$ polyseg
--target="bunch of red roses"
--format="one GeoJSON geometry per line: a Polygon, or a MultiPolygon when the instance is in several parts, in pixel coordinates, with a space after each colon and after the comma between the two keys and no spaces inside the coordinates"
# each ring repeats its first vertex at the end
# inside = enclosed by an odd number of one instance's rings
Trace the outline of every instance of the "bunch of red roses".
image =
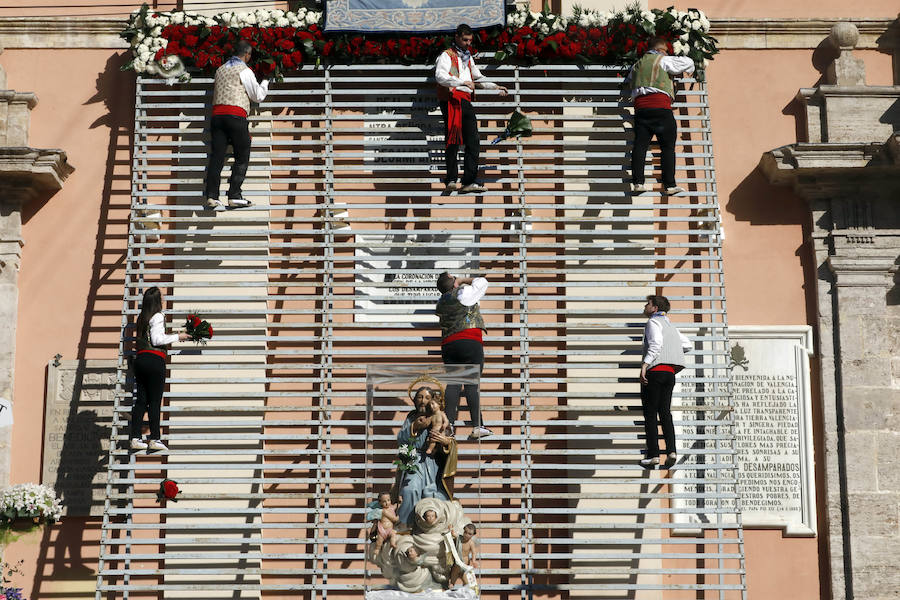
{"type": "Polygon", "coordinates": [[[186,331],[193,341],[206,344],[205,340],[213,337],[213,328],[208,322],[193,314],[189,314],[186,320],[185,327],[186,331]]]}
{"type": "MultiPolygon", "coordinates": [[[[207,71],[214,71],[230,56],[238,39],[248,40],[255,50],[251,65],[258,76],[280,78],[285,72],[297,69],[308,63],[318,64],[324,59],[357,63],[387,62],[430,63],[452,42],[452,36],[443,34],[427,36],[415,35],[398,36],[347,34],[326,37],[318,25],[312,24],[305,28],[285,27],[244,27],[239,29],[220,26],[199,26],[169,25],[161,32],[168,45],[154,56],[157,61],[168,55],[177,55],[188,65],[207,71]]],[[[527,62],[577,61],[630,64],[646,49],[649,33],[622,22],[600,27],[584,27],[572,24],[564,30],[545,35],[528,26],[499,28],[478,31],[476,42],[480,51],[493,51],[498,62],[510,57],[527,62]]],[[[662,33],[664,37],[672,38],[674,34],[662,33]]]]}

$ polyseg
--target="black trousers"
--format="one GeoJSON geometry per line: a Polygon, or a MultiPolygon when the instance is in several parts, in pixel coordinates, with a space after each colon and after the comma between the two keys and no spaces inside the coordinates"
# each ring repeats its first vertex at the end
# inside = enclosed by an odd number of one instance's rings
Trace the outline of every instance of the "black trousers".
{"type": "Polygon", "coordinates": [[[636,185],[645,183],[644,168],[647,151],[652,137],[656,135],[661,151],[662,184],[666,187],[676,186],[675,173],[675,146],[677,135],[677,125],[672,110],[664,108],[635,109],[634,126],[634,141],[632,151],[632,180],[636,185]]]}
{"type": "Polygon", "coordinates": [[[161,440],[160,423],[160,412],[165,380],[166,361],[162,357],[149,353],[139,353],[134,362],[134,369],[137,391],[133,406],[131,421],[131,438],[142,438],[143,415],[147,413],[150,425],[150,439],[161,440]]]}
{"type": "MultiPolygon", "coordinates": [[[[471,103],[466,100],[461,100],[462,124],[462,136],[464,148],[464,169],[461,184],[466,185],[476,182],[478,174],[478,165],[480,153],[480,142],[478,130],[477,117],[471,103]]],[[[445,156],[445,165],[446,171],[445,184],[458,179],[458,155],[459,145],[446,145],[445,156]]],[[[444,100],[441,104],[441,109],[445,124],[445,135],[449,135],[449,125],[447,121],[448,109],[448,102],[444,100]]]]}
{"type": "Polygon", "coordinates": [[[242,198],[242,187],[249,165],[251,142],[249,131],[249,121],[245,118],[228,115],[214,115],[210,121],[211,137],[211,148],[206,176],[205,191],[205,197],[218,200],[220,192],[221,173],[225,162],[226,150],[229,144],[233,147],[234,157],[234,162],[229,180],[228,199],[242,198]]]}
{"type": "Polygon", "coordinates": [[[671,404],[672,394],[675,383],[675,373],[660,371],[648,371],[647,376],[648,383],[641,386],[641,396],[645,427],[646,441],[646,456],[650,457],[659,456],[658,425],[659,423],[662,427],[666,453],[676,452],[675,445],[675,434],[671,411],[671,404]]]}
{"type": "MultiPolygon", "coordinates": [[[[478,384],[468,384],[464,386],[457,384],[448,384],[446,389],[445,412],[450,422],[454,423],[457,417],[461,392],[466,398],[468,409],[472,422],[472,427],[478,427],[482,425],[480,409],[480,393],[478,384]]],[[[478,364],[483,372],[484,358],[483,344],[475,340],[461,339],[442,345],[441,350],[443,363],[447,365],[470,364],[478,364]]]]}

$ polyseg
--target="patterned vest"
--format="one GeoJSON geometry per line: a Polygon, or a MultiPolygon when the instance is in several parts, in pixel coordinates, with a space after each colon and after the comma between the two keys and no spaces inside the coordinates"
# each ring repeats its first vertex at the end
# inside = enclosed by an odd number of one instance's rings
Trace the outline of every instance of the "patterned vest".
{"type": "Polygon", "coordinates": [[[632,85],[634,89],[641,87],[652,87],[663,91],[674,99],[674,87],[672,79],[666,71],[661,67],[662,54],[647,53],[635,64],[632,85]]]}
{"type": "Polygon", "coordinates": [[[144,335],[138,337],[136,341],[137,351],[143,351],[150,350],[158,352],[166,353],[168,349],[164,346],[154,346],[151,340],[149,321],[144,335]]]}
{"type": "MultiPolygon", "coordinates": [[[[658,355],[648,367],[651,368],[661,364],[671,365],[684,368],[685,364],[684,352],[681,345],[681,340],[678,331],[666,316],[655,316],[650,319],[656,319],[661,326],[662,336],[662,346],[658,355]]],[[[645,331],[643,343],[643,355],[646,356],[648,346],[645,325],[645,331]]]]}
{"type": "Polygon", "coordinates": [[[250,99],[240,78],[241,73],[248,68],[246,64],[242,63],[234,66],[223,65],[216,70],[213,97],[213,105],[223,105],[236,106],[242,108],[245,112],[249,113],[250,107],[250,99]]]}
{"type": "MultiPolygon", "coordinates": [[[[451,64],[449,74],[453,77],[458,78],[460,73],[459,62],[459,57],[454,48],[448,48],[445,52],[451,57],[451,64]]],[[[438,98],[441,102],[449,100],[450,90],[451,89],[439,84],[437,86],[437,94],[438,98]]],[[[470,58],[469,70],[471,74],[473,59],[470,58]]],[[[474,101],[474,89],[472,93],[474,101]]]]}
{"type": "Polygon", "coordinates": [[[435,310],[442,330],[442,339],[466,329],[480,329],[486,332],[485,324],[481,314],[478,303],[471,306],[465,306],[457,298],[458,289],[454,289],[442,296],[438,302],[435,310]]]}

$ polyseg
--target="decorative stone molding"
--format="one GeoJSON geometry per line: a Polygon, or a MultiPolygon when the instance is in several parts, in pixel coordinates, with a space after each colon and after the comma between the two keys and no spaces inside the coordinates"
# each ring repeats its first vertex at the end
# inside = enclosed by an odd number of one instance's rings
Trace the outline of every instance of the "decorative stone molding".
{"type": "Polygon", "coordinates": [[[864,85],[864,66],[851,54],[857,35],[853,25],[835,25],[828,39],[839,51],[829,68],[827,78],[835,84],[800,90],[798,96],[805,109],[805,140],[767,152],[761,157],[760,167],[773,183],[791,185],[809,204],[813,232],[812,242],[817,268],[818,331],[824,434],[824,463],[828,521],[827,530],[831,570],[831,597],[836,600],[855,598],[887,598],[898,586],[897,570],[883,558],[900,554],[900,529],[885,520],[881,506],[900,504],[900,487],[880,476],[878,453],[871,442],[878,435],[896,437],[900,430],[885,427],[881,414],[900,409],[894,356],[900,355],[895,283],[900,259],[900,135],[895,131],[900,125],[900,86],[876,87],[864,85]]]}
{"type": "MultiPolygon", "coordinates": [[[[65,180],[74,170],[63,151],[31,148],[27,146],[30,122],[30,112],[38,102],[34,93],[0,90],[0,398],[14,399],[13,388],[18,297],[18,275],[23,244],[21,216],[22,207],[27,202],[49,198],[62,187],[65,180]]],[[[12,423],[0,426],[0,486],[6,485],[9,480],[12,445],[12,423]]],[[[5,74],[0,82],[6,85],[5,74]]]]}
{"type": "MultiPolygon", "coordinates": [[[[100,48],[125,49],[129,45],[118,36],[126,18],[125,14],[120,18],[50,17],[0,17],[0,36],[7,48],[100,48]]],[[[836,20],[816,19],[711,19],[711,32],[719,41],[719,47],[723,49],[815,49],[828,34],[836,20]]],[[[859,30],[859,39],[855,47],[859,49],[881,49],[885,45],[879,40],[895,20],[886,18],[882,19],[849,19],[859,30]]]]}

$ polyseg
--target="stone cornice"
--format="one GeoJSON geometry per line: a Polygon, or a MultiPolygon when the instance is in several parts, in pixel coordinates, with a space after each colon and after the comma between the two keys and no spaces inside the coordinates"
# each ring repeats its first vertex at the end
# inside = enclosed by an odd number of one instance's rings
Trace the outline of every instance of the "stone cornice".
{"type": "Polygon", "coordinates": [[[67,162],[67,156],[64,151],[56,149],[40,149],[28,147],[0,147],[0,204],[8,202],[20,203],[44,196],[51,196],[62,187],[65,180],[74,171],[74,167],[67,162]]]}
{"type": "MultiPolygon", "coordinates": [[[[6,48],[101,48],[124,49],[128,44],[118,36],[126,20],[126,16],[114,18],[54,17],[0,17],[0,38],[6,48]]],[[[828,35],[836,19],[726,19],[712,19],[711,34],[718,38],[721,49],[815,49],[828,35]]],[[[879,48],[879,40],[896,20],[891,18],[879,19],[849,19],[858,28],[860,35],[857,48],[864,49],[879,48]]],[[[880,47],[884,49],[885,43],[882,39],[880,47]]]]}
{"type": "Polygon", "coordinates": [[[859,31],[859,40],[855,48],[868,49],[885,48],[885,40],[879,40],[897,19],[848,19],[711,19],[711,34],[719,40],[719,47],[723,49],[815,49],[829,34],[833,25],[839,20],[853,23],[859,31]]]}

